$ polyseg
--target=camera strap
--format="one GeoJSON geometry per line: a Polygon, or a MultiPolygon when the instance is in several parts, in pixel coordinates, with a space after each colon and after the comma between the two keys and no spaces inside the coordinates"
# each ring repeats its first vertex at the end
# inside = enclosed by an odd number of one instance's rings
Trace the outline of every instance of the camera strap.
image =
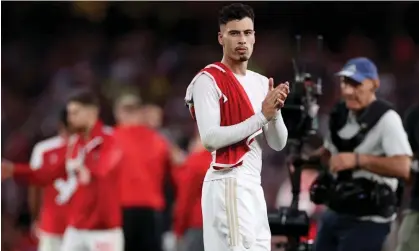
{"type": "MultiPolygon", "coordinates": [[[[360,127],[358,133],[349,139],[342,139],[337,133],[344,127],[347,122],[349,114],[349,110],[346,106],[344,102],[339,102],[332,111],[329,125],[330,129],[330,133],[332,142],[338,150],[340,152],[354,152],[354,149],[364,141],[366,136],[370,130],[374,127],[384,114],[389,110],[393,109],[392,105],[386,101],[380,100],[376,100],[370,104],[367,108],[360,112],[357,116],[357,122],[360,127]]],[[[352,170],[345,171],[339,172],[338,176],[338,180],[347,180],[351,179],[352,175],[352,170]]]]}
{"type": "Polygon", "coordinates": [[[339,152],[353,152],[356,147],[363,142],[365,138],[368,133],[377,123],[386,112],[393,109],[392,105],[385,101],[381,100],[377,100],[372,103],[363,111],[357,117],[357,122],[360,126],[359,132],[350,139],[342,139],[338,134],[339,130],[341,130],[345,125],[347,121],[349,115],[349,111],[346,107],[345,102],[339,102],[332,111],[330,117],[330,121],[329,125],[331,134],[331,139],[333,144],[335,145],[339,152]]]}

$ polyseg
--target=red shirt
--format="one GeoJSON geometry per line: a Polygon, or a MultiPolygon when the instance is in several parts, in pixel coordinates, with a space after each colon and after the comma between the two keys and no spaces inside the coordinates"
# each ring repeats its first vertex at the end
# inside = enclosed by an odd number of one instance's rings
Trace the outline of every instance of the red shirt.
{"type": "MultiPolygon", "coordinates": [[[[39,227],[43,231],[48,233],[62,235],[64,232],[67,225],[67,219],[68,201],[59,200],[58,198],[67,197],[63,194],[70,194],[72,189],[70,185],[71,180],[64,174],[52,183],[49,182],[43,189],[42,204],[40,211],[39,227]]],[[[31,156],[30,165],[22,166],[22,167],[27,169],[29,173],[31,168],[34,170],[41,168],[49,170],[51,166],[61,163],[64,167],[66,141],[64,137],[56,136],[40,142],[35,145],[31,156]]]]}
{"type": "MultiPolygon", "coordinates": [[[[109,229],[121,226],[121,219],[119,193],[119,169],[117,167],[121,154],[107,128],[103,126],[101,122],[97,122],[93,129],[92,129],[88,138],[78,135],[68,141],[74,141],[68,144],[65,150],[66,154],[71,158],[82,157],[84,160],[84,164],[91,174],[91,179],[89,183],[85,184],[77,183],[77,188],[69,199],[68,225],[80,229],[109,229]],[[80,155],[84,152],[84,157],[80,155]]],[[[26,176],[32,183],[45,184],[51,183],[55,179],[66,173],[65,165],[60,163],[50,167],[49,169],[42,168],[32,172],[26,176]]],[[[15,165],[15,173],[26,174],[23,166],[19,165],[15,165]]],[[[68,175],[73,175],[71,170],[68,175]]]]}
{"type": "MultiPolygon", "coordinates": [[[[238,124],[255,115],[253,107],[246,92],[231,70],[227,66],[220,62],[216,62],[201,70],[201,73],[209,75],[215,82],[222,95],[219,101],[220,107],[220,126],[229,126],[238,124]]],[[[215,150],[215,158],[213,166],[214,170],[221,170],[227,168],[234,168],[242,165],[242,160],[244,156],[249,150],[249,146],[258,134],[262,133],[262,128],[261,128],[248,137],[234,144],[215,150]]],[[[192,117],[195,118],[194,111],[192,108],[191,111],[192,117]]]]}
{"type": "Polygon", "coordinates": [[[181,237],[188,228],[202,228],[203,225],[202,218],[201,199],[202,195],[202,187],[205,175],[210,165],[212,158],[211,153],[205,150],[199,152],[193,153],[189,156],[182,167],[177,171],[181,172],[178,177],[178,185],[177,183],[178,191],[174,214],[174,231],[177,236],[181,237]]]}
{"type": "Polygon", "coordinates": [[[88,184],[79,184],[78,188],[71,200],[71,216],[68,224],[78,229],[108,229],[122,226],[121,225],[120,198],[118,190],[119,178],[119,168],[116,168],[121,154],[120,150],[116,146],[114,140],[109,131],[101,122],[97,122],[90,134],[89,138],[78,137],[71,154],[73,158],[80,157],[80,151],[85,151],[84,163],[91,173],[92,177],[88,184]],[[94,144],[95,140],[101,140],[101,143],[94,144]],[[89,145],[92,146],[89,150],[89,145]]]}
{"type": "Polygon", "coordinates": [[[123,155],[120,162],[121,174],[120,194],[122,206],[127,207],[148,207],[157,210],[163,210],[165,206],[165,201],[163,188],[165,176],[170,169],[170,146],[166,139],[159,133],[153,129],[142,125],[134,125],[132,126],[119,126],[115,128],[114,134],[115,140],[122,151],[123,155]]]}

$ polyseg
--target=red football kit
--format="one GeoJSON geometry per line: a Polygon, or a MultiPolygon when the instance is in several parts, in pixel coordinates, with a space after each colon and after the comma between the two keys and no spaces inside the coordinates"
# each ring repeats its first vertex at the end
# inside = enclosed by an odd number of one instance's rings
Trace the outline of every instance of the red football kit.
{"type": "MultiPolygon", "coordinates": [[[[68,204],[69,195],[74,191],[76,181],[75,177],[70,177],[64,174],[52,183],[50,181],[42,190],[42,201],[37,226],[40,230],[38,238],[38,251],[45,251],[60,250],[62,246],[62,238],[67,226],[68,204]]],[[[61,136],[56,136],[37,143],[34,147],[29,164],[21,164],[20,168],[27,175],[20,175],[16,172],[16,180],[28,178],[33,171],[39,169],[50,170],[52,166],[61,165],[64,169],[66,142],[66,138],[61,136]]],[[[36,184],[40,180],[35,180],[36,184]]]]}
{"type": "Polygon", "coordinates": [[[65,176],[71,176],[76,175],[77,170],[72,170],[71,166],[69,162],[78,160],[81,163],[90,171],[91,177],[90,181],[86,184],[80,184],[80,182],[75,182],[75,188],[65,196],[62,196],[62,200],[68,199],[69,203],[68,221],[68,225],[77,229],[94,230],[101,230],[121,227],[121,221],[119,196],[119,171],[116,167],[121,156],[121,152],[116,146],[108,128],[104,127],[101,122],[97,122],[87,137],[83,135],[77,135],[70,138],[67,146],[59,150],[60,157],[63,153],[66,157],[61,160],[59,158],[55,164],[48,165],[36,170],[28,170],[27,164],[15,164],[14,174],[23,178],[32,183],[40,185],[49,185],[56,179],[65,176]]]}
{"type": "MultiPolygon", "coordinates": [[[[46,186],[43,191],[43,201],[40,213],[40,229],[46,232],[56,234],[63,234],[67,225],[68,203],[68,196],[75,191],[76,180],[74,176],[70,177],[64,174],[63,176],[55,180],[53,184],[46,186]]],[[[53,149],[44,153],[42,157],[45,166],[50,166],[58,163],[59,159],[63,160],[65,157],[63,149],[65,146],[64,140],[61,138],[62,143],[59,148],[53,149]]],[[[35,166],[31,165],[32,169],[35,166]]]]}
{"type": "MultiPolygon", "coordinates": [[[[72,190],[70,183],[76,181],[64,175],[50,184],[45,186],[42,192],[42,204],[39,217],[38,226],[44,232],[51,234],[62,235],[64,232],[67,225],[67,217],[68,201],[63,200],[63,194],[68,194],[70,190],[72,190]]],[[[29,168],[36,169],[44,168],[49,169],[50,165],[55,165],[59,163],[64,163],[65,154],[66,139],[60,136],[56,136],[42,141],[36,144],[32,153],[29,168]]]]}
{"type": "Polygon", "coordinates": [[[206,172],[210,165],[212,158],[211,153],[205,150],[203,150],[192,154],[188,157],[183,166],[178,169],[179,173],[177,183],[177,189],[178,193],[174,213],[174,231],[177,236],[181,237],[187,229],[192,228],[202,229],[203,225],[202,219],[201,196],[202,198],[202,187],[206,172]]]}
{"type": "Polygon", "coordinates": [[[141,125],[133,126],[119,126],[114,129],[114,137],[124,154],[120,162],[121,176],[121,202],[123,207],[146,207],[158,211],[164,210],[165,202],[163,187],[164,187],[164,180],[166,172],[170,171],[170,146],[167,140],[156,131],[148,127],[141,125]],[[139,193],[141,191],[148,191],[139,193]]]}

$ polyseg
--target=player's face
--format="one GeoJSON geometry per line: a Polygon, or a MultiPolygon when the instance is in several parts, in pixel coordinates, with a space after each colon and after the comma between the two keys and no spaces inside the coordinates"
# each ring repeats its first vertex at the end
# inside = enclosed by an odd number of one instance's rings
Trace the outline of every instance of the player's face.
{"type": "Polygon", "coordinates": [[[344,98],[347,108],[351,110],[359,110],[364,108],[369,105],[371,101],[375,94],[375,91],[377,87],[377,83],[375,81],[368,79],[364,80],[362,83],[358,83],[350,79],[342,76],[340,80],[342,96],[344,98]]]}
{"type": "Polygon", "coordinates": [[[122,107],[119,106],[114,109],[114,114],[115,118],[118,123],[122,123],[128,119],[129,115],[129,113],[122,107]]]}
{"type": "Polygon", "coordinates": [[[68,119],[69,123],[74,130],[78,131],[86,129],[88,125],[89,121],[93,120],[92,119],[92,116],[96,116],[93,111],[94,107],[86,106],[80,103],[76,102],[71,102],[67,104],[68,119]]]}
{"type": "Polygon", "coordinates": [[[151,127],[157,129],[161,127],[163,120],[163,112],[161,108],[157,106],[152,105],[148,105],[143,108],[143,113],[145,121],[146,124],[151,127]]]}
{"type": "Polygon", "coordinates": [[[253,51],[253,47],[255,43],[255,39],[254,22],[249,18],[247,17],[240,20],[233,20],[224,25],[221,26],[218,38],[220,43],[223,47],[224,55],[234,60],[243,62],[248,60],[251,56],[253,51]]]}
{"type": "Polygon", "coordinates": [[[129,121],[137,120],[137,121],[141,119],[142,121],[142,115],[139,108],[129,107],[117,106],[114,111],[114,114],[116,119],[119,124],[129,123],[129,121]]]}

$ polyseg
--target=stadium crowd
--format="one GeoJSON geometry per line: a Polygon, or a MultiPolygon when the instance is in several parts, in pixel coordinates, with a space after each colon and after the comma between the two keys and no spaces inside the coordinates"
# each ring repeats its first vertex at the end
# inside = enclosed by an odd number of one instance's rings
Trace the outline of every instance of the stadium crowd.
{"type": "MultiPolygon", "coordinates": [[[[92,89],[100,98],[100,116],[106,125],[115,125],[114,104],[123,93],[138,93],[141,98],[143,123],[152,130],[162,135],[176,150],[175,156],[186,156],[196,148],[195,126],[184,103],[184,95],[186,87],[198,70],[210,62],[219,61],[220,49],[216,41],[216,23],[208,13],[216,13],[220,3],[182,3],[177,7],[172,3],[124,3],[120,4],[79,2],[75,3],[9,3],[2,3],[2,20],[9,25],[2,32],[2,84],[1,93],[2,134],[1,141],[2,157],[12,161],[27,162],[36,142],[56,134],[60,109],[65,106],[67,99],[79,89],[92,89]],[[183,8],[182,12],[173,12],[173,8],[183,8]]],[[[256,3],[255,10],[262,18],[256,19],[257,41],[254,55],[250,63],[250,68],[279,80],[292,82],[294,73],[291,62],[296,47],[292,35],[302,30],[303,40],[301,57],[306,63],[308,69],[323,77],[323,94],[320,99],[320,136],[327,130],[328,113],[339,95],[334,74],[349,57],[364,56],[374,59],[380,70],[381,85],[377,95],[394,103],[401,115],[417,98],[419,91],[419,36],[401,28],[405,25],[399,16],[407,16],[417,5],[382,5],[375,14],[385,16],[393,11],[397,13],[388,18],[396,23],[390,32],[374,23],[360,27],[359,22],[341,34],[333,34],[334,28],[317,29],[313,27],[302,29],[304,14],[311,6],[300,4],[293,8],[288,4],[277,4],[278,12],[271,10],[276,5],[256,3]],[[323,32],[326,42],[323,56],[319,60],[316,44],[316,33],[323,32]],[[268,20],[280,14],[279,22],[278,28],[268,20]],[[293,27],[293,15],[298,17],[293,27]]],[[[31,235],[32,220],[27,187],[12,180],[3,181],[1,186],[2,206],[2,251],[23,251],[36,250],[35,238],[31,235]]],[[[277,153],[264,146],[262,181],[269,210],[274,210],[279,206],[290,202],[289,186],[284,153],[277,153]]],[[[166,207],[164,217],[164,233],[172,232],[176,197],[173,187],[168,186],[165,192],[166,207]]],[[[303,186],[310,183],[316,173],[306,172],[303,176],[303,186]]],[[[349,4],[335,11],[346,17],[351,9],[349,4]]],[[[327,7],[320,6],[318,13],[327,13],[327,7]]],[[[361,13],[355,13],[360,21],[367,19],[361,13]]],[[[394,245],[394,241],[389,240],[388,251],[394,245]]],[[[309,18],[317,18],[320,14],[310,14],[309,18]]],[[[372,10],[374,6],[365,5],[365,9],[372,10]]],[[[170,248],[170,237],[164,238],[170,248]]],[[[319,25],[326,25],[318,20],[319,25]]]]}

